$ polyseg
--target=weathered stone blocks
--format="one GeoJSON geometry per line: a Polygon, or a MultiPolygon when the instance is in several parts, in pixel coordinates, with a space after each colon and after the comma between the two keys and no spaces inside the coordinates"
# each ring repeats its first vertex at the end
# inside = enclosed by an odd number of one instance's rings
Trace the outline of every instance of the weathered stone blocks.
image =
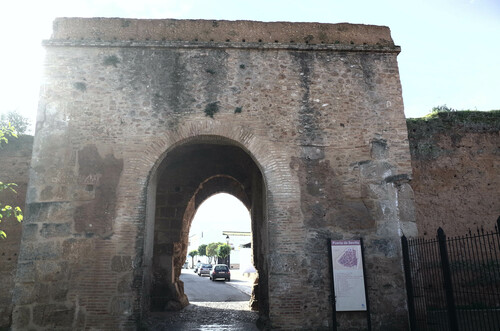
{"type": "Polygon", "coordinates": [[[111,270],[116,272],[120,272],[129,271],[132,269],[132,260],[130,256],[114,256],[111,261],[111,270]]]}
{"type": "Polygon", "coordinates": [[[416,212],[420,235],[435,237],[437,228],[442,227],[448,236],[462,235],[475,228],[493,229],[495,222],[500,214],[500,199],[498,199],[500,183],[499,169],[500,165],[499,153],[500,129],[500,110],[488,112],[471,111],[438,113],[429,118],[415,119],[407,119],[414,174],[411,184],[415,192],[416,212]]]}
{"type": "Polygon", "coordinates": [[[33,311],[33,323],[38,326],[50,327],[55,328],[64,328],[72,325],[75,314],[74,308],[69,308],[64,305],[58,304],[47,304],[45,305],[38,305],[34,306],[33,311]]]}
{"type": "MultiPolygon", "coordinates": [[[[254,261],[260,278],[253,297],[263,321],[271,327],[287,329],[322,329],[331,327],[330,285],[326,238],[347,239],[363,237],[366,244],[367,281],[374,322],[379,328],[406,327],[404,285],[398,243],[401,228],[412,229],[412,192],[405,186],[411,172],[396,57],[400,49],[392,42],[388,28],[343,24],[338,25],[247,22],[102,19],[57,19],[53,38],[46,42],[47,56],[32,162],[27,214],[15,294],[14,329],[27,326],[52,328],[81,327],[92,329],[122,328],[156,310],[177,310],[189,304],[179,277],[186,253],[190,224],[199,205],[212,194],[226,192],[237,196],[252,212],[254,261]]],[[[363,314],[338,313],[343,328],[362,328],[365,324],[363,314]]]]}
{"type": "MultiPolygon", "coordinates": [[[[17,183],[15,189],[17,193],[7,190],[0,192],[0,200],[3,204],[7,204],[13,206],[18,206],[25,210],[25,199],[29,174],[29,168],[33,144],[33,137],[23,135],[16,139],[10,136],[8,144],[2,143],[0,147],[0,182],[7,183],[17,183]]],[[[12,297],[14,285],[14,277],[18,260],[21,236],[27,235],[32,230],[31,233],[35,232],[37,229],[30,229],[22,233],[22,224],[20,224],[13,218],[4,218],[1,220],[0,229],[7,234],[7,238],[0,240],[0,329],[9,327],[13,305],[12,304],[12,297]]],[[[22,321],[26,318],[25,310],[21,310],[23,315],[22,321]]]]}
{"type": "Polygon", "coordinates": [[[48,260],[57,259],[61,258],[62,252],[62,248],[59,242],[55,242],[49,241],[51,242],[29,243],[24,244],[26,245],[22,245],[19,257],[20,261],[27,261],[48,260]]]}

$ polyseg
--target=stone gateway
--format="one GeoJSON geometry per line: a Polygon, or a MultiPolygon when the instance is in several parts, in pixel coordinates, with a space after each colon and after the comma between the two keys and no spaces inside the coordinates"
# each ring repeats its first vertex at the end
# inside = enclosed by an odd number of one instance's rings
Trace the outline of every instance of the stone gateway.
{"type": "MultiPolygon", "coordinates": [[[[413,192],[408,182],[412,172],[397,60],[400,48],[394,45],[387,27],[365,25],[235,21],[98,19],[62,18],[55,20],[52,38],[45,41],[46,55],[28,188],[26,214],[14,288],[13,329],[134,329],[150,312],[181,309],[189,303],[179,277],[186,254],[190,224],[199,205],[214,193],[227,192],[242,200],[252,215],[253,257],[258,274],[258,285],[253,289],[252,303],[268,327],[292,330],[332,329],[332,316],[327,239],[344,240],[363,238],[365,246],[366,282],[373,327],[378,330],[408,329],[405,289],[400,246],[400,234],[415,235],[413,192]]],[[[338,312],[337,319],[340,329],[358,329],[366,326],[365,312],[338,312]]]]}

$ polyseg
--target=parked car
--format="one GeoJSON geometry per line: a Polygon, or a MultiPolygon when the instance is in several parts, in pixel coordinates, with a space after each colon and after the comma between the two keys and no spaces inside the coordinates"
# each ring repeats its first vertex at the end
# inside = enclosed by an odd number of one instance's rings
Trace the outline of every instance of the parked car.
{"type": "Polygon", "coordinates": [[[209,275],[212,268],[212,265],[210,264],[203,264],[199,267],[198,272],[198,276],[209,275]]]}
{"type": "Polygon", "coordinates": [[[225,264],[218,264],[213,266],[211,270],[209,275],[211,280],[215,282],[215,279],[222,278],[227,281],[230,281],[230,271],[227,265],[225,264]]]}

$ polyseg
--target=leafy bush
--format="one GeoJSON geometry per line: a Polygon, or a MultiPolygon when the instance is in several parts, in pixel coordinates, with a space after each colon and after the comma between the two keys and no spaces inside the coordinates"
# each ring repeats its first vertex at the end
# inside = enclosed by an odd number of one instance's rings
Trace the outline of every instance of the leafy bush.
{"type": "Polygon", "coordinates": [[[30,123],[29,119],[23,116],[15,111],[11,111],[5,114],[1,114],[0,119],[0,127],[2,130],[9,127],[15,128],[15,130],[18,134],[22,134],[26,133],[27,130],[30,125],[30,123]]]}
{"type": "Polygon", "coordinates": [[[433,107],[431,113],[451,112],[455,112],[456,110],[452,108],[447,106],[448,105],[439,105],[441,106],[437,106],[433,107]]]}

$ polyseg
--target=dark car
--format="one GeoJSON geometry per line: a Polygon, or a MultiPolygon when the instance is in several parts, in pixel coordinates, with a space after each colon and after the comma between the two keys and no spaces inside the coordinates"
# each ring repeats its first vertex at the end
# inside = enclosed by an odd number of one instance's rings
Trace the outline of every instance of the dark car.
{"type": "Polygon", "coordinates": [[[212,265],[210,264],[203,264],[199,267],[198,272],[198,276],[209,275],[212,268],[212,265]]]}
{"type": "Polygon", "coordinates": [[[230,281],[230,271],[227,265],[225,264],[218,264],[213,266],[211,270],[209,275],[211,280],[215,282],[215,279],[222,278],[226,280],[226,281],[230,281]]]}

